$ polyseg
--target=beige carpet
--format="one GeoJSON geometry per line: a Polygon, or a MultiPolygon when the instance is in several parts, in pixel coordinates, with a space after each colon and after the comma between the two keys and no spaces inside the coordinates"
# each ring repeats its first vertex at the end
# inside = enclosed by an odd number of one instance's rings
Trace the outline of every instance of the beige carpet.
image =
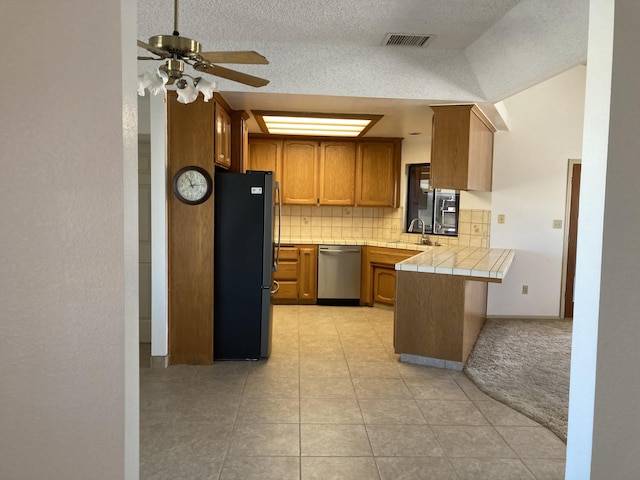
{"type": "Polygon", "coordinates": [[[485,324],[463,370],[471,380],[484,392],[545,426],[566,442],[569,388],[569,379],[572,320],[513,319],[489,319],[485,324]]]}

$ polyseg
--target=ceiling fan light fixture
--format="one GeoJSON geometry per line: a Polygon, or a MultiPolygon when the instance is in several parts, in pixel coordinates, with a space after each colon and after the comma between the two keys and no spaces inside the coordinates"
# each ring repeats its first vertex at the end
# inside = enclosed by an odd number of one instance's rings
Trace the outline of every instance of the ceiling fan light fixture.
{"type": "Polygon", "coordinates": [[[213,98],[214,91],[216,87],[215,82],[209,82],[201,77],[196,77],[193,82],[195,87],[198,92],[202,93],[205,102],[207,102],[213,98]]]}
{"type": "Polygon", "coordinates": [[[166,72],[160,69],[156,69],[145,72],[138,76],[138,95],[145,96],[145,89],[149,90],[151,94],[155,95],[166,92],[166,87],[164,86],[168,83],[169,76],[166,72]]]}
{"type": "MultiPolygon", "coordinates": [[[[138,40],[137,45],[156,56],[137,56],[138,60],[166,60],[165,64],[160,67],[169,74],[172,79],[179,80],[183,76],[184,62],[196,70],[232,81],[258,88],[266,85],[270,82],[265,79],[216,65],[214,63],[264,64],[270,63],[265,57],[254,51],[208,52],[201,52],[201,43],[189,38],[180,36],[178,29],[178,0],[173,0],[174,6],[174,24],[173,35],[156,35],[149,38],[148,43],[138,40]]],[[[209,95],[209,87],[205,88],[204,83],[201,90],[205,98],[209,95]]],[[[139,94],[143,96],[145,87],[139,85],[139,94]]]]}
{"type": "Polygon", "coordinates": [[[177,99],[179,103],[187,104],[195,101],[199,93],[194,86],[190,85],[186,80],[182,79],[177,83],[177,99]]]}

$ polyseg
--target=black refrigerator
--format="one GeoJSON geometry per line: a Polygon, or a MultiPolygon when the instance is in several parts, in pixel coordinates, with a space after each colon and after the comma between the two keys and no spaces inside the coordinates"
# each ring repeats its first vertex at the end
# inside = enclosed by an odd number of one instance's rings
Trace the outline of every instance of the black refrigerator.
{"type": "Polygon", "coordinates": [[[273,310],[271,300],[273,286],[272,273],[276,267],[274,263],[274,201],[275,189],[273,172],[251,171],[244,174],[216,172],[214,190],[215,199],[214,240],[214,360],[240,360],[266,358],[270,355],[273,310]]]}

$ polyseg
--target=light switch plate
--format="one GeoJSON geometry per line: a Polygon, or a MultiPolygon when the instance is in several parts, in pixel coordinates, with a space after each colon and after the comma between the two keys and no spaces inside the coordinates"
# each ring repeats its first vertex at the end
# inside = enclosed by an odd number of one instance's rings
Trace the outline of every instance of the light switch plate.
{"type": "Polygon", "coordinates": [[[562,227],[562,220],[560,219],[554,219],[553,222],[553,228],[556,229],[561,229],[562,227]]]}
{"type": "Polygon", "coordinates": [[[497,217],[497,223],[500,224],[504,224],[505,222],[505,215],[503,214],[498,214],[497,217]]]}

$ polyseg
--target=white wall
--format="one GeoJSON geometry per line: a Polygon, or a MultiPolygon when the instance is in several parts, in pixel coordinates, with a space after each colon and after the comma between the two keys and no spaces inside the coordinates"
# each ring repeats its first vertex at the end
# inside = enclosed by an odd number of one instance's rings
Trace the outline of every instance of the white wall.
{"type": "Polygon", "coordinates": [[[568,160],[581,158],[585,81],[585,66],[579,66],[505,100],[504,105],[510,117],[510,131],[495,133],[492,205],[491,246],[495,248],[512,248],[517,250],[515,260],[504,282],[499,285],[489,285],[488,316],[560,316],[560,308],[564,229],[552,229],[553,219],[562,219],[564,225],[568,160]],[[497,224],[497,214],[505,214],[505,224],[497,224]],[[521,294],[523,284],[529,285],[529,295],[521,294]]]}
{"type": "Polygon", "coordinates": [[[0,22],[3,39],[0,48],[3,58],[11,58],[12,75],[3,77],[4,94],[0,97],[2,174],[0,178],[0,266],[0,363],[3,369],[0,399],[0,479],[138,479],[137,230],[137,111],[135,101],[135,1],[125,0],[62,2],[4,0],[0,22]],[[104,48],[104,39],[110,39],[108,48],[104,48]],[[119,47],[121,38],[128,47],[119,47]]]}
{"type": "Polygon", "coordinates": [[[147,94],[149,101],[149,111],[151,139],[151,196],[152,260],[152,331],[151,335],[152,345],[152,357],[166,357],[168,353],[168,233],[167,224],[168,220],[166,190],[167,180],[167,113],[164,95],[154,95],[147,94]]]}
{"type": "Polygon", "coordinates": [[[144,96],[137,96],[138,112],[138,134],[151,134],[150,104],[150,100],[153,96],[147,90],[144,96]]]}
{"type": "Polygon", "coordinates": [[[637,86],[640,69],[637,59],[638,29],[640,10],[637,2],[602,0],[590,0],[589,47],[584,145],[577,254],[576,297],[573,338],[566,478],[570,480],[613,478],[618,479],[637,478],[640,467],[640,417],[637,406],[640,390],[640,352],[637,341],[640,336],[639,310],[640,256],[636,245],[640,230],[637,196],[640,175],[639,150],[640,99],[637,86]],[[581,215],[585,209],[590,215],[581,215]]]}

